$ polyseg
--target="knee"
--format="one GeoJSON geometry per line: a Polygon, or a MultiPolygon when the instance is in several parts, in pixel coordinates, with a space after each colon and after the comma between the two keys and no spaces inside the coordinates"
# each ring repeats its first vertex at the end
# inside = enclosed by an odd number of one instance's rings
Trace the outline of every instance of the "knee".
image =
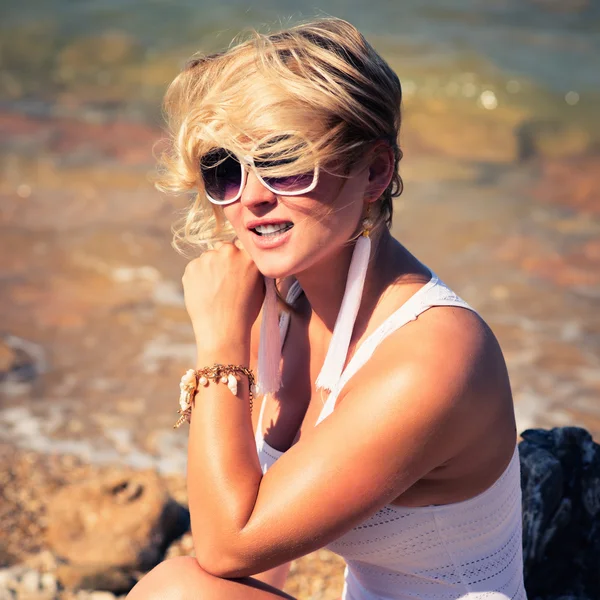
{"type": "Polygon", "coordinates": [[[203,586],[203,579],[210,577],[200,566],[195,558],[182,556],[166,560],[160,563],[145,575],[132,589],[127,596],[127,600],[200,600],[203,586]]]}

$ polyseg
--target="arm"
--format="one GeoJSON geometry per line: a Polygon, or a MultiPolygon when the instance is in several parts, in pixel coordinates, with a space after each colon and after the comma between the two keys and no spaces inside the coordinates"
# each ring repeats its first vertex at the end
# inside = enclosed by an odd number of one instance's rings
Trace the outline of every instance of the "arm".
{"type": "Polygon", "coordinates": [[[433,469],[461,451],[471,440],[485,414],[484,410],[473,408],[472,381],[478,374],[470,366],[472,353],[466,348],[460,348],[455,336],[452,340],[453,356],[432,356],[430,351],[417,352],[419,339],[406,339],[402,346],[412,350],[401,352],[393,338],[356,377],[356,382],[339,401],[333,414],[286,452],[263,478],[260,474],[248,412],[244,412],[245,404],[227,395],[228,390],[215,386],[196,408],[190,434],[189,484],[192,531],[198,532],[195,542],[198,559],[204,569],[220,577],[243,577],[267,570],[323,547],[346,532],[398,496],[433,469]],[[461,436],[454,435],[460,427],[461,436]]]}
{"type": "Polygon", "coordinates": [[[253,578],[283,590],[291,567],[291,561],[255,575],[254,573],[253,578]]]}
{"type": "MultiPolygon", "coordinates": [[[[224,385],[212,384],[200,390],[192,414],[188,450],[188,496],[197,561],[208,572],[221,577],[242,577],[266,571],[309,553],[330,543],[411,487],[416,481],[466,448],[485,424],[489,431],[490,411],[485,392],[489,373],[480,368],[486,354],[483,327],[465,327],[464,321],[449,327],[433,327],[430,310],[419,318],[419,328],[410,324],[386,340],[356,376],[338,400],[336,411],[289,449],[263,477],[257,457],[246,389],[242,385],[237,398],[224,385]]],[[[250,330],[262,304],[262,278],[250,272],[249,262],[230,245],[201,257],[193,288],[184,274],[186,301],[198,342],[199,367],[216,362],[248,365],[250,330]]]]}

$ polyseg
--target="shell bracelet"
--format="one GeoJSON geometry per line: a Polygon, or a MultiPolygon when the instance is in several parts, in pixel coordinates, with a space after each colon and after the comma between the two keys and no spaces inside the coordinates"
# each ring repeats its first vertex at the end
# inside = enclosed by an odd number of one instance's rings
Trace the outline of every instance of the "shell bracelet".
{"type": "Polygon", "coordinates": [[[233,395],[237,397],[239,379],[239,375],[244,375],[248,378],[249,386],[249,395],[250,413],[252,413],[253,401],[256,391],[254,374],[251,369],[237,365],[214,364],[214,365],[195,370],[191,369],[185,372],[180,381],[179,414],[181,414],[173,428],[179,428],[184,421],[190,423],[192,408],[199,386],[207,387],[210,382],[226,384],[233,395]]]}

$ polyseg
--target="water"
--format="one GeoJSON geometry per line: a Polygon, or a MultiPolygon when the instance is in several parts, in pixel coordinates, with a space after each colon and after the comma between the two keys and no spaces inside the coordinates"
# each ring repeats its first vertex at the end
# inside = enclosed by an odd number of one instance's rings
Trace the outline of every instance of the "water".
{"type": "Polygon", "coordinates": [[[160,100],[166,86],[192,52],[224,48],[242,28],[293,22],[317,15],[332,14],[354,22],[399,73],[404,89],[403,161],[401,167],[407,188],[395,206],[394,234],[483,315],[496,333],[507,358],[520,428],[574,424],[587,427],[600,439],[600,198],[597,191],[600,81],[600,3],[582,0],[409,0],[368,3],[332,1],[318,5],[295,1],[248,3],[29,0],[26,4],[2,2],[0,33],[0,289],[1,370],[0,438],[41,451],[73,452],[91,460],[125,462],[140,467],[155,466],[164,471],[182,471],[185,460],[185,433],[172,431],[179,376],[193,361],[194,347],[179,284],[184,262],[169,249],[169,227],[184,200],[159,197],[146,180],[153,163],[150,147],[160,135],[160,100]]]}
{"type": "Polygon", "coordinates": [[[96,1],[32,0],[26,3],[3,2],[1,36],[3,40],[0,58],[4,83],[0,97],[6,102],[27,99],[55,102],[69,89],[97,90],[101,99],[107,87],[119,88],[118,81],[125,73],[131,78],[141,76],[142,94],[123,89],[106,100],[104,104],[134,105],[152,113],[168,79],[153,81],[149,74],[167,61],[174,71],[191,52],[223,48],[242,28],[274,26],[320,15],[333,15],[353,21],[398,69],[399,75],[429,94],[448,95],[455,88],[447,83],[468,72],[478,85],[491,84],[507,103],[539,103],[545,112],[572,116],[568,102],[575,102],[588,120],[599,94],[600,76],[597,59],[600,52],[600,4],[583,0],[564,2],[548,0],[405,0],[401,2],[377,1],[367,11],[363,2],[332,1],[320,3],[317,9],[312,2],[283,0],[263,2],[258,6],[238,1],[219,3],[183,1],[96,1]]]}

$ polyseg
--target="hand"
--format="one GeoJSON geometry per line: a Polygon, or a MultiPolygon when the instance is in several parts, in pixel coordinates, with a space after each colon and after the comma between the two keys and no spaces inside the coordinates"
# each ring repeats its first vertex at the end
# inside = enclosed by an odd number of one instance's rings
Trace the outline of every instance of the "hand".
{"type": "Polygon", "coordinates": [[[191,320],[199,349],[220,349],[231,346],[249,345],[251,327],[259,315],[264,298],[264,279],[247,252],[239,244],[229,243],[218,243],[214,250],[210,250],[188,263],[182,278],[186,308],[191,320]]]}

